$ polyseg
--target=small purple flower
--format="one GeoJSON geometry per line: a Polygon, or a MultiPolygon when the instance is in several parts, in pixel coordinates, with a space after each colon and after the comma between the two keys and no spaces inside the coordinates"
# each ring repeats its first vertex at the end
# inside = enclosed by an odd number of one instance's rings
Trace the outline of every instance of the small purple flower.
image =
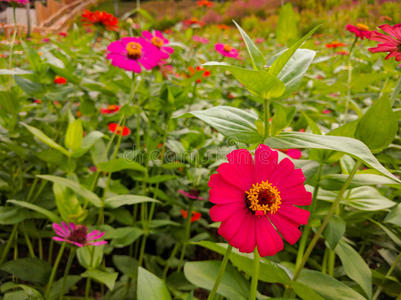
{"type": "Polygon", "coordinates": [[[206,38],[200,37],[202,36],[194,35],[192,38],[193,41],[201,44],[208,44],[209,42],[210,41],[206,38]]]}
{"type": "Polygon", "coordinates": [[[132,71],[136,73],[140,73],[142,69],[141,64],[145,69],[149,70],[155,67],[159,62],[161,58],[161,51],[155,46],[143,38],[133,37],[123,37],[121,40],[115,41],[109,44],[107,48],[108,52],[107,59],[111,60],[112,65],[124,69],[128,71],[132,71]]]}
{"type": "Polygon", "coordinates": [[[61,222],[61,224],[55,223],[52,225],[55,232],[58,236],[53,237],[53,240],[70,243],[79,247],[82,247],[91,245],[96,246],[100,245],[107,244],[107,241],[99,241],[93,242],[93,241],[103,237],[106,232],[101,232],[97,230],[91,231],[93,232],[88,233],[88,229],[86,225],[77,225],[73,223],[69,223],[61,222]]]}
{"type": "Polygon", "coordinates": [[[234,58],[238,58],[238,50],[227,44],[226,44],[219,43],[215,44],[215,50],[224,56],[234,58]]]}
{"type": "Polygon", "coordinates": [[[204,200],[204,198],[200,196],[199,195],[199,190],[193,189],[188,192],[186,192],[180,189],[178,192],[179,193],[184,196],[190,199],[197,200],[204,200]]]}
{"type": "Polygon", "coordinates": [[[174,49],[168,46],[166,46],[169,42],[169,40],[165,38],[161,32],[156,30],[153,35],[150,31],[144,31],[143,30],[142,35],[147,41],[151,43],[161,51],[161,58],[163,59],[167,59],[174,51],[174,49]]]}

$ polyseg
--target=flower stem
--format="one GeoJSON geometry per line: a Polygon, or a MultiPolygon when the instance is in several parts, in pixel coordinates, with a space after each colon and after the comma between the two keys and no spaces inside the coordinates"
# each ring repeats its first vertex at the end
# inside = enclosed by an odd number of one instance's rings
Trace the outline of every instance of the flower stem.
{"type": "Polygon", "coordinates": [[[4,249],[2,253],[2,255],[0,261],[0,265],[3,263],[7,256],[9,252],[11,245],[11,244],[15,238],[18,228],[18,224],[16,224],[14,225],[8,240],[4,249]]]}
{"type": "Polygon", "coordinates": [[[352,61],[351,63],[352,53],[354,48],[358,40],[358,38],[359,37],[355,36],[354,40],[350,48],[348,58],[347,64],[348,68],[347,90],[347,95],[345,103],[344,120],[344,124],[347,120],[347,117],[349,105],[349,103],[352,99],[351,98],[351,91],[352,71],[352,61]]]}
{"type": "Polygon", "coordinates": [[[264,99],[264,134],[263,143],[265,138],[266,139],[269,135],[270,137],[270,123],[269,125],[270,119],[270,102],[268,99],[264,99]]]}
{"type": "Polygon", "coordinates": [[[163,279],[165,280],[170,266],[171,262],[174,258],[179,248],[180,243],[176,243],[173,249],[169,258],[166,263],[165,267],[163,271],[163,279]]]}
{"type": "Polygon", "coordinates": [[[338,205],[339,205],[340,201],[343,197],[344,193],[350,184],[359,167],[361,166],[361,162],[357,161],[347,179],[339,192],[332,205],[329,211],[321,225],[312,239],[305,253],[301,262],[296,269],[294,274],[293,281],[296,281],[298,278],[302,269],[305,265],[315,246],[320,237],[327,225],[329,221],[336,211],[338,205]]]}
{"type": "Polygon", "coordinates": [[[190,232],[191,222],[192,212],[193,202],[191,199],[188,207],[186,223],[185,228],[185,235],[182,248],[179,262],[177,272],[180,272],[181,269],[183,264],[184,256],[185,258],[186,247],[188,243],[188,241],[190,237],[190,232]]]}
{"type": "Polygon", "coordinates": [[[377,299],[380,294],[382,290],[382,287],[387,277],[389,277],[399,262],[400,262],[401,258],[401,251],[393,263],[390,268],[387,272],[385,276],[381,282],[380,286],[377,289],[372,299],[375,300],[377,299]]]}
{"type": "Polygon", "coordinates": [[[65,267],[64,275],[60,292],[59,300],[62,300],[65,292],[64,291],[68,275],[75,255],[76,249],[75,247],[71,247],[70,250],[69,256],[67,262],[66,269],[65,267]]]}
{"type": "Polygon", "coordinates": [[[88,300],[89,298],[89,296],[91,288],[91,278],[89,277],[88,276],[86,280],[85,293],[85,300],[88,300]]]}
{"type": "Polygon", "coordinates": [[[13,50],[14,46],[17,32],[17,28],[16,11],[16,7],[13,7],[13,16],[14,26],[14,30],[10,46],[9,64],[9,68],[10,70],[12,66],[13,50]]]}
{"type": "Polygon", "coordinates": [[[44,295],[44,298],[47,299],[49,298],[50,289],[51,289],[53,283],[57,270],[59,264],[65,248],[66,244],[67,243],[62,243],[62,244],[59,250],[58,255],[55,262],[47,285],[46,288],[44,295]]]}
{"type": "Polygon", "coordinates": [[[211,292],[208,297],[207,300],[214,300],[214,299],[220,283],[224,274],[228,260],[232,250],[232,246],[230,245],[228,245],[227,249],[224,256],[222,263],[221,263],[217,277],[211,292]]]}
{"type": "Polygon", "coordinates": [[[253,273],[250,290],[249,300],[255,300],[256,298],[257,288],[259,275],[260,261],[260,256],[257,250],[258,249],[255,249],[254,253],[253,272],[253,273]]]}

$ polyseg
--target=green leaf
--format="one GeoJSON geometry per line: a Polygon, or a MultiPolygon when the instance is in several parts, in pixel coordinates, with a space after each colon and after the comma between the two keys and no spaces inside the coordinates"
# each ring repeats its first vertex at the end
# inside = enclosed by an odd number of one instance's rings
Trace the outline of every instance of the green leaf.
{"type": "Polygon", "coordinates": [[[31,74],[34,72],[30,71],[24,70],[18,68],[14,68],[12,69],[0,69],[0,75],[22,75],[31,74]]]}
{"type": "Polygon", "coordinates": [[[94,146],[97,141],[104,137],[104,135],[102,132],[98,131],[93,131],[91,132],[83,138],[80,148],[75,150],[72,155],[72,157],[80,157],[83,155],[90,149],[94,146]]]}
{"type": "Polygon", "coordinates": [[[232,75],[250,92],[264,99],[279,98],[285,91],[285,87],[284,83],[280,81],[277,77],[263,70],[252,70],[239,67],[220,62],[209,62],[202,65],[211,68],[217,67],[231,72],[232,75]]]}
{"type": "MultiPolygon", "coordinates": [[[[280,283],[285,284],[289,283],[290,279],[284,267],[267,259],[262,259],[260,262],[260,269],[259,280],[266,282],[273,283],[280,283]]],[[[230,258],[231,263],[237,268],[241,271],[245,272],[251,277],[253,273],[253,254],[241,253],[237,249],[233,249],[230,258]]],[[[210,242],[211,241],[200,241],[193,244],[206,248],[223,255],[226,253],[227,244],[210,242]]]]}
{"type": "Polygon", "coordinates": [[[67,222],[81,223],[87,215],[86,210],[83,209],[79,201],[76,196],[71,190],[64,186],[54,183],[53,186],[53,191],[55,198],[58,211],[60,214],[62,219],[67,222]]]}
{"type": "Polygon", "coordinates": [[[44,215],[45,216],[51,221],[54,222],[60,222],[60,218],[55,214],[48,210],[36,205],[25,201],[15,200],[8,200],[7,202],[11,203],[18,206],[24,207],[37,212],[44,215]]]}
{"type": "Polygon", "coordinates": [[[298,281],[308,286],[322,296],[326,300],[366,300],[365,298],[350,287],[343,283],[326,274],[317,271],[309,270],[304,269],[301,273],[298,281]]]}
{"type": "MultiPolygon", "coordinates": [[[[385,176],[373,174],[356,174],[353,178],[350,185],[351,188],[368,185],[395,185],[394,181],[385,176]]],[[[348,178],[348,174],[329,174],[322,177],[320,184],[324,189],[339,190],[348,178]]]]}
{"type": "Polygon", "coordinates": [[[103,259],[104,251],[104,245],[100,245],[98,246],[91,246],[79,247],[76,252],[79,263],[85,268],[88,269],[95,269],[99,267],[100,266],[103,259]]]}
{"type": "Polygon", "coordinates": [[[372,275],[370,269],[366,263],[361,257],[358,252],[353,249],[352,247],[342,240],[341,240],[335,249],[336,254],[338,255],[342,263],[344,270],[348,277],[354,280],[363,290],[368,297],[370,300],[372,296],[372,275]]]}
{"type": "Polygon", "coordinates": [[[0,224],[3,225],[11,225],[19,223],[24,220],[31,217],[31,213],[28,211],[19,207],[9,206],[2,206],[4,207],[0,207],[0,224]]]}
{"type": "MultiPolygon", "coordinates": [[[[208,290],[212,289],[218,273],[221,262],[219,261],[194,261],[185,263],[184,268],[184,274],[188,281],[197,286],[208,290]]],[[[228,264],[217,291],[217,293],[231,300],[243,300],[248,299],[249,293],[249,288],[248,283],[238,271],[230,265],[228,264]]]]}
{"type": "Polygon", "coordinates": [[[386,209],[392,207],[396,205],[396,203],[385,197],[381,195],[379,191],[372,187],[368,186],[364,186],[352,189],[351,189],[345,200],[346,204],[360,210],[367,211],[374,211],[386,209]]]}
{"type": "Polygon", "coordinates": [[[274,137],[270,137],[265,140],[265,144],[273,148],[279,149],[300,148],[311,148],[333,150],[346,153],[360,160],[370,167],[375,169],[387,177],[398,183],[401,183],[401,181],[388,171],[372,154],[365,144],[353,138],[345,137],[322,135],[317,135],[309,133],[293,132],[286,132],[274,137]]]}
{"type": "Polygon", "coordinates": [[[76,285],[81,279],[81,277],[77,275],[68,275],[66,279],[64,284],[64,277],[61,277],[60,279],[53,283],[49,295],[49,300],[52,300],[59,299],[61,289],[64,286],[63,295],[67,293],[69,290],[73,289],[76,285]]]}
{"type": "Polygon", "coordinates": [[[305,300],[323,300],[325,299],[318,294],[311,288],[306,285],[299,282],[291,282],[291,286],[292,286],[296,294],[305,300]]]}
{"type": "Polygon", "coordinates": [[[141,267],[139,267],[138,270],[137,299],[156,300],[170,300],[172,299],[168,290],[164,282],[152,273],[141,267]]]}
{"type": "Polygon", "coordinates": [[[112,240],[111,245],[117,248],[122,248],[132,244],[143,234],[143,230],[140,229],[136,227],[121,227],[121,228],[114,229],[112,233],[113,237],[112,240]]]}
{"type": "Polygon", "coordinates": [[[319,127],[316,122],[309,117],[305,112],[302,112],[302,114],[306,120],[310,129],[311,129],[312,133],[315,134],[321,135],[322,133],[319,127]]]}
{"type": "Polygon", "coordinates": [[[401,204],[399,204],[393,208],[387,215],[384,220],[384,222],[393,224],[401,227],[401,204]]]}
{"type": "Polygon", "coordinates": [[[289,126],[294,116],[296,110],[295,107],[285,107],[279,103],[275,103],[274,105],[275,109],[275,113],[272,120],[271,129],[271,133],[273,136],[278,134],[281,130],[289,126]]]}
{"type": "Polygon", "coordinates": [[[334,250],[341,239],[345,232],[346,227],[346,223],[344,221],[341,217],[334,215],[330,220],[325,229],[324,234],[325,239],[331,250],[334,250]]]}
{"type": "Polygon", "coordinates": [[[118,276],[118,272],[113,272],[111,273],[99,270],[88,270],[80,275],[83,277],[88,277],[106,285],[109,290],[111,290],[114,288],[115,282],[118,276]]]}
{"type": "Polygon", "coordinates": [[[118,270],[124,274],[129,276],[132,278],[136,278],[137,274],[138,265],[138,261],[132,257],[131,256],[121,255],[113,255],[112,259],[114,264],[118,270]]]}
{"type": "Polygon", "coordinates": [[[81,146],[83,138],[83,133],[82,120],[80,119],[76,119],[69,123],[66,134],[65,139],[65,146],[71,150],[71,151],[75,151],[79,149],[81,146]]]}
{"type": "Polygon", "coordinates": [[[122,158],[117,158],[106,162],[98,163],[97,166],[99,170],[99,171],[110,172],[117,172],[123,170],[127,170],[125,169],[139,171],[144,173],[148,172],[146,168],[140,164],[134,161],[128,159],[122,158]]]}
{"type": "Polygon", "coordinates": [[[42,96],[45,91],[44,86],[39,83],[30,80],[20,76],[14,76],[14,79],[17,84],[24,92],[30,96],[42,96]]]}
{"type": "Polygon", "coordinates": [[[250,38],[244,30],[234,21],[233,21],[236,26],[238,29],[247,48],[247,50],[251,59],[253,69],[258,70],[263,69],[263,66],[264,68],[266,62],[265,61],[264,55],[262,53],[255,44],[250,38]]]}
{"type": "Polygon", "coordinates": [[[50,147],[59,151],[67,156],[71,156],[70,155],[69,151],[64,148],[60,145],[58,144],[40,130],[34,127],[28,125],[24,123],[20,123],[23,125],[37,138],[44,143],[50,147]]]}
{"type": "Polygon", "coordinates": [[[258,119],[257,115],[237,108],[226,106],[217,106],[212,108],[200,111],[193,111],[180,116],[183,117],[188,117],[195,116],[227,137],[238,139],[239,142],[250,143],[255,143],[261,140],[261,137],[257,131],[255,123],[258,119]]]}
{"type": "Polygon", "coordinates": [[[37,177],[62,185],[71,189],[79,195],[91,202],[94,206],[99,207],[103,205],[102,201],[97,195],[78,183],[79,182],[72,181],[72,180],[61,177],[50,175],[37,175],[37,177]]]}
{"type": "Polygon", "coordinates": [[[37,258],[20,258],[22,259],[12,260],[5,263],[0,267],[0,270],[7,272],[20,279],[24,281],[43,284],[47,284],[51,271],[51,267],[49,263],[44,261],[37,258]]]}
{"type": "Polygon", "coordinates": [[[379,152],[386,148],[393,140],[398,130],[398,121],[392,109],[392,105],[390,101],[387,97],[383,97],[372,105],[362,117],[359,122],[358,126],[355,133],[355,137],[365,143],[374,153],[379,152]]]}
{"type": "Polygon", "coordinates": [[[274,76],[278,76],[278,75],[298,48],[302,45],[305,40],[312,36],[313,33],[318,29],[320,25],[319,25],[315,27],[308,33],[294,44],[276,59],[269,70],[269,74],[273,75],[274,76]]]}
{"type": "Polygon", "coordinates": [[[105,206],[107,207],[114,208],[112,209],[117,208],[126,205],[134,205],[139,203],[152,202],[159,203],[161,202],[157,200],[149,197],[138,195],[117,195],[119,196],[114,196],[105,200],[105,206]]]}
{"type": "Polygon", "coordinates": [[[370,221],[380,227],[390,238],[396,244],[400,247],[401,247],[401,239],[389,229],[385,226],[380,223],[375,221],[376,220],[370,219],[369,219],[370,221]]]}
{"type": "Polygon", "coordinates": [[[281,44],[285,44],[293,42],[299,37],[297,24],[298,22],[298,17],[293,8],[291,3],[286,3],[281,9],[278,23],[276,29],[276,34],[277,42],[281,44]]]}

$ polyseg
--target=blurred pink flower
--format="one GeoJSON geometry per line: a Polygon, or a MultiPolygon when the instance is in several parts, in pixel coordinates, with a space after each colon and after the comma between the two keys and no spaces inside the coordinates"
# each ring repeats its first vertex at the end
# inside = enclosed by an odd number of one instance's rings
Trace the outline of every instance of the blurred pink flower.
{"type": "Polygon", "coordinates": [[[188,192],[186,192],[180,189],[179,191],[177,192],[184,196],[190,199],[197,200],[204,200],[204,198],[200,196],[199,195],[199,191],[195,189],[193,189],[188,192]]]}
{"type": "Polygon", "coordinates": [[[401,23],[392,26],[387,24],[380,25],[379,28],[388,34],[380,33],[376,31],[372,31],[372,34],[370,39],[376,41],[384,43],[378,44],[377,47],[367,49],[372,53],[385,52],[390,52],[385,58],[386,60],[394,56],[396,61],[401,61],[401,23]]]}
{"type": "Polygon", "coordinates": [[[226,57],[237,58],[238,58],[238,50],[227,44],[218,43],[216,44],[215,45],[215,50],[221,54],[226,57]]]}
{"type": "Polygon", "coordinates": [[[203,44],[208,44],[209,42],[210,41],[206,38],[204,38],[200,36],[194,35],[192,38],[193,41],[203,44]]]}
{"type": "Polygon", "coordinates": [[[371,35],[371,30],[370,32],[369,27],[363,24],[358,23],[356,26],[351,24],[346,25],[346,29],[350,32],[356,34],[354,35],[360,38],[363,39],[365,38],[370,39],[371,35]]]}
{"type": "Polygon", "coordinates": [[[69,223],[61,222],[61,224],[55,223],[52,225],[55,232],[58,236],[53,237],[53,240],[70,243],[79,247],[82,247],[90,245],[98,246],[99,245],[107,244],[107,241],[101,241],[93,242],[93,241],[103,237],[106,232],[102,232],[95,230],[88,234],[88,229],[86,225],[77,225],[73,223],[69,223]]]}
{"type": "Polygon", "coordinates": [[[147,41],[151,43],[161,51],[161,58],[163,59],[167,59],[174,51],[174,49],[165,45],[169,44],[169,40],[165,38],[161,32],[156,30],[153,34],[148,31],[144,31],[143,30],[142,35],[147,41]]]}

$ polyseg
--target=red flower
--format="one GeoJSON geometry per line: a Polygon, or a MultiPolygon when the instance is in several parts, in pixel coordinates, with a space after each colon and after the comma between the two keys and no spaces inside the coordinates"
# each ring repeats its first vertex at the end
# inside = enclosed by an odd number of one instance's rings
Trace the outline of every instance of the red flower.
{"type": "Polygon", "coordinates": [[[63,37],[67,37],[68,35],[68,33],[64,32],[60,32],[59,35],[63,37]]]}
{"type": "Polygon", "coordinates": [[[325,44],[325,47],[328,48],[334,48],[334,49],[339,47],[343,47],[347,45],[346,44],[336,41],[333,42],[325,44]]]}
{"type": "Polygon", "coordinates": [[[197,18],[193,17],[192,18],[185,20],[183,23],[188,26],[195,25],[197,25],[201,27],[205,24],[203,22],[198,20],[197,18]]]}
{"type": "Polygon", "coordinates": [[[119,29],[118,24],[118,20],[115,16],[104,11],[98,11],[92,12],[88,10],[85,10],[81,16],[82,16],[82,20],[83,24],[87,26],[94,25],[101,26],[111,31],[115,31],[119,29]]]}
{"type": "Polygon", "coordinates": [[[388,59],[394,56],[396,61],[401,61],[401,23],[392,26],[385,24],[378,27],[388,34],[380,33],[376,31],[372,31],[371,40],[380,42],[384,42],[382,44],[378,44],[377,47],[367,49],[372,53],[383,52],[390,52],[384,59],[388,59]]]}
{"type": "Polygon", "coordinates": [[[111,123],[108,125],[109,131],[110,131],[117,134],[118,135],[126,136],[130,134],[131,132],[129,128],[125,126],[124,127],[120,126],[116,123],[111,123]]]}
{"type": "Polygon", "coordinates": [[[369,31],[369,27],[363,24],[358,23],[355,27],[355,25],[348,24],[346,27],[346,28],[349,32],[353,33],[358,37],[362,39],[366,38],[369,39],[370,39],[371,33],[371,31],[369,31]]]}
{"type": "Polygon", "coordinates": [[[230,27],[228,25],[224,24],[218,24],[217,26],[219,29],[226,30],[230,29],[230,27]]]}
{"type": "MultiPolygon", "coordinates": [[[[192,223],[199,220],[200,218],[201,220],[201,213],[194,211],[192,211],[192,214],[190,222],[192,223]]],[[[188,216],[188,211],[186,210],[181,209],[180,211],[182,216],[186,219],[188,216]]]]}
{"type": "MultiPolygon", "coordinates": [[[[203,72],[202,77],[207,78],[205,77],[209,77],[211,73],[210,72],[209,70],[202,68],[204,67],[198,66],[197,66],[195,70],[191,65],[188,69],[190,72],[192,77],[193,75],[200,73],[198,72],[203,72]]],[[[201,79],[199,79],[198,78],[197,83],[200,83],[201,81],[201,79]]]]}
{"type": "Polygon", "coordinates": [[[65,78],[58,75],[56,75],[54,79],[54,83],[59,85],[63,85],[67,83],[67,80],[65,78]]]}
{"type": "Polygon", "coordinates": [[[217,232],[226,239],[229,244],[243,252],[248,253],[253,252],[256,246],[260,256],[273,256],[284,248],[283,238],[291,244],[295,244],[302,234],[298,228],[302,224],[307,224],[310,212],[297,206],[311,205],[312,195],[304,187],[305,178],[301,169],[294,169],[294,165],[288,157],[278,162],[278,151],[273,151],[267,146],[262,144],[255,150],[255,159],[247,149],[234,150],[227,155],[228,163],[224,163],[219,166],[216,174],[211,175],[209,182],[209,199],[214,205],[209,212],[213,222],[222,222],[217,232]]]}
{"type": "Polygon", "coordinates": [[[120,106],[119,105],[111,104],[113,105],[108,105],[107,108],[100,108],[101,115],[102,114],[111,114],[119,111],[120,110],[120,106]]]}
{"type": "Polygon", "coordinates": [[[345,55],[343,56],[348,55],[349,55],[349,52],[347,51],[337,51],[336,54],[339,55],[345,55]]]}
{"type": "Polygon", "coordinates": [[[213,5],[213,3],[207,0],[199,0],[197,3],[198,6],[201,7],[212,7],[213,5]]]}

